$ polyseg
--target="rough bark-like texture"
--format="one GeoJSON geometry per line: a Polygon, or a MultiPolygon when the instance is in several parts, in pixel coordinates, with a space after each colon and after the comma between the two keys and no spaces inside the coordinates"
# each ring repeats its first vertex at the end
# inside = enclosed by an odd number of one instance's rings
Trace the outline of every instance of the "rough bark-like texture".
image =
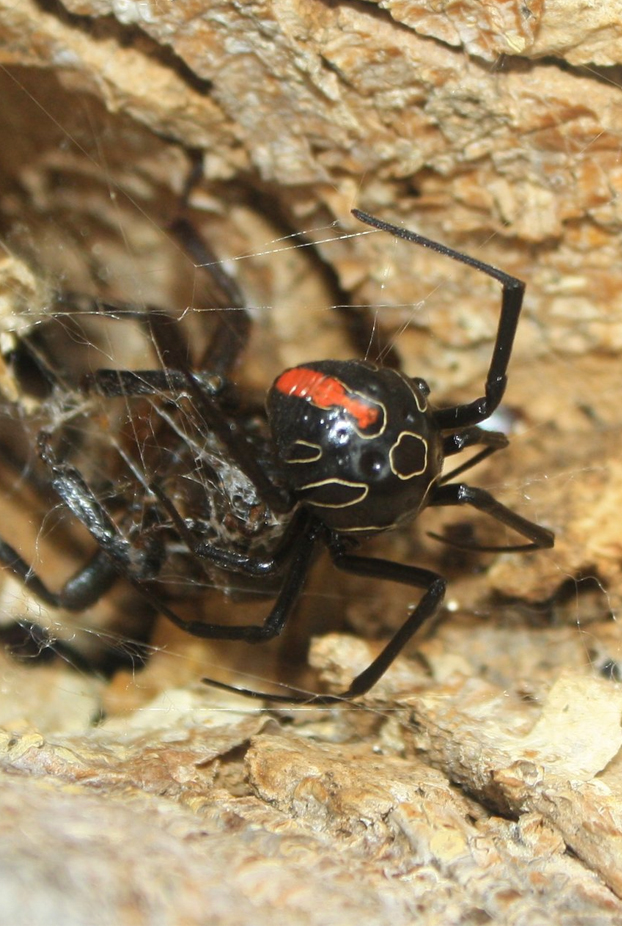
{"type": "MultiPolygon", "coordinates": [[[[4,663],[1,694],[3,920],[13,923],[323,923],[332,922],[569,924],[622,922],[619,632],[610,616],[622,593],[620,426],[622,110],[619,82],[622,30],[617,3],[396,0],[254,2],[69,0],[65,3],[0,2],[0,309],[2,313],[0,387],[19,420],[8,436],[30,460],[46,413],[34,395],[23,398],[10,359],[21,334],[43,328],[56,289],[170,309],[199,338],[204,278],[169,232],[193,163],[203,167],[186,212],[244,289],[256,324],[250,348],[236,374],[250,392],[262,392],[282,367],[305,360],[353,354],[335,305],[379,305],[376,322],[411,374],[428,379],[435,403],[466,401],[481,394],[498,316],[499,286],[472,270],[361,226],[349,214],[355,206],[459,248],[527,281],[528,288],[504,407],[512,446],[468,476],[523,515],[556,530],[556,549],[537,554],[465,555],[427,541],[424,531],[469,521],[483,543],[513,542],[503,529],[465,512],[427,512],[417,525],[373,545],[374,553],[435,568],[450,577],[449,610],[378,685],[364,707],[260,714],[253,704],[209,691],[195,681],[224,667],[318,686],[299,664],[307,632],[346,624],[361,636],[325,635],[314,643],[310,661],[325,684],[344,687],[378,649],[363,637],[384,637],[401,622],[415,592],[323,572],[305,600],[299,633],[265,655],[239,647],[209,647],[159,624],[150,639],[154,655],[143,673],[120,672],[109,682],[63,667],[4,663]]],[[[39,491],[7,464],[2,470],[2,538],[16,544],[56,589],[91,550],[84,533],[70,525],[61,548],[46,537],[67,520],[52,490],[39,491]]],[[[3,623],[28,618],[89,657],[108,634],[144,638],[145,602],[124,588],[78,617],[43,607],[12,578],[1,588],[3,623]]],[[[155,364],[143,337],[120,324],[84,345],[68,320],[59,361],[64,371],[155,364]]],[[[252,615],[258,603],[236,604],[216,590],[199,603],[206,613],[252,615]]],[[[115,421],[104,409],[84,443],[98,451],[115,421]]]]}

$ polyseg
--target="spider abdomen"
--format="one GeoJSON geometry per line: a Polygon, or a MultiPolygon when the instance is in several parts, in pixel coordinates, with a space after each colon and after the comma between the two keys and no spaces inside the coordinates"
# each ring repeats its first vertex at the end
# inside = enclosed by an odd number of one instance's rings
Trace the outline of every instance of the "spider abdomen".
{"type": "Polygon", "coordinates": [[[372,532],[385,530],[416,516],[442,468],[442,441],[427,399],[425,385],[391,369],[384,369],[364,361],[319,361],[288,369],[277,378],[268,395],[268,416],[275,448],[288,485],[301,503],[310,507],[321,521],[337,532],[372,532]]]}

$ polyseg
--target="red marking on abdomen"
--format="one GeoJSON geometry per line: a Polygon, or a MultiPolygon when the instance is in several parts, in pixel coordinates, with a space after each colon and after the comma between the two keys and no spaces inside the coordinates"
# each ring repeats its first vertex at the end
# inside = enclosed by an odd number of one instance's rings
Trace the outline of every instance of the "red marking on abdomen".
{"type": "Polygon", "coordinates": [[[277,379],[275,386],[281,393],[309,400],[319,408],[328,409],[335,406],[343,408],[354,417],[361,429],[365,429],[376,422],[379,416],[379,406],[369,404],[358,396],[353,396],[340,381],[315,370],[303,367],[296,367],[286,371],[277,379]]]}

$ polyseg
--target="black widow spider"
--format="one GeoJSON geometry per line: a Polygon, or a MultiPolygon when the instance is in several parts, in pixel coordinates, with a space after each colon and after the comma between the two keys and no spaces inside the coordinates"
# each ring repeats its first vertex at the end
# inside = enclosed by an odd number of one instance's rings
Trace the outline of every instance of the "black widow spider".
{"type": "MultiPolygon", "coordinates": [[[[260,643],[280,635],[299,598],[319,544],[325,545],[335,567],[347,572],[422,588],[423,596],[378,656],[341,694],[289,696],[258,692],[203,679],[216,687],[284,703],[329,704],[363,695],[374,686],[416,631],[440,609],[447,581],[431,570],[352,553],[364,539],[415,519],[424,507],[470,505],[525,537],[529,543],[496,547],[467,545],[469,549],[488,551],[522,551],[553,547],[554,534],[507,509],[485,490],[452,480],[509,443],[504,434],[479,427],[497,408],[506,390],[506,375],[525,291],[523,282],[487,264],[400,227],[355,210],[352,214],[363,223],[437,252],[479,270],[503,284],[501,312],[483,396],[467,404],[437,409],[428,403],[429,388],[424,380],[366,361],[317,361],[290,368],[278,376],[267,395],[267,416],[270,435],[270,461],[263,459],[229,410],[229,373],[247,339],[249,320],[235,283],[216,265],[215,280],[233,313],[225,312],[202,362],[204,372],[191,372],[169,318],[153,310],[145,314],[163,369],[140,371],[96,369],[81,385],[82,390],[111,398],[185,392],[199,412],[203,427],[214,434],[272,512],[292,516],[273,552],[265,555],[226,549],[206,538],[195,518],[183,517],[174,501],[155,480],[143,486],[155,503],[143,550],[123,535],[77,468],[58,459],[45,432],[39,436],[40,455],[50,471],[53,490],[96,540],[99,548],[89,564],[72,577],[59,594],[52,594],[12,546],[0,540],[0,561],[13,570],[43,601],[75,610],[84,609],[101,597],[121,574],[143,597],[181,629],[198,637],[260,643]],[[166,520],[192,555],[224,571],[252,577],[282,576],[282,584],[268,616],[259,624],[236,626],[183,619],[157,596],[149,583],[158,577],[165,554],[156,541],[158,525],[166,520]],[[484,449],[444,476],[443,460],[477,444],[484,449]]],[[[206,257],[186,223],[180,220],[174,230],[200,264],[206,257]]],[[[437,539],[460,546],[447,538],[432,534],[437,539]]]]}

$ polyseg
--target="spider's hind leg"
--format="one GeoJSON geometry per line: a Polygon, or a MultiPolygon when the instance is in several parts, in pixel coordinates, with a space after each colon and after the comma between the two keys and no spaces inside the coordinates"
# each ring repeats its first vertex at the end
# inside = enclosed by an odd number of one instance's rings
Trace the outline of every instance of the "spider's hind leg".
{"type": "Polygon", "coordinates": [[[441,430],[451,430],[471,427],[485,421],[499,405],[503,397],[507,381],[507,371],[511,356],[517,327],[522,307],[525,288],[524,282],[484,262],[404,228],[396,226],[357,210],[353,210],[353,215],[366,224],[408,241],[430,249],[472,268],[498,281],[502,287],[501,308],[493,350],[484,386],[484,395],[469,403],[437,411],[435,417],[441,430]]]}
{"type": "Polygon", "coordinates": [[[0,538],[0,563],[7,568],[23,582],[24,586],[42,602],[50,607],[61,608],[74,612],[83,611],[95,604],[111,589],[119,577],[119,572],[102,549],[96,551],[89,562],[70,577],[59,592],[52,592],[33,569],[10,544],[0,538]]]}

